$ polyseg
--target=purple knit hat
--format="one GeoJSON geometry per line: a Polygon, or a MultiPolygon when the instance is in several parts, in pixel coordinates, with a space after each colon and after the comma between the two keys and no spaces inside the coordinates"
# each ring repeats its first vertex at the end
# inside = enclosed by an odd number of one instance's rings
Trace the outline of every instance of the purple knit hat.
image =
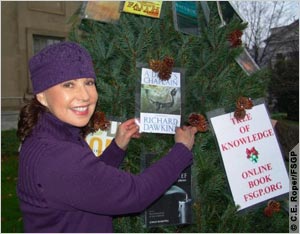
{"type": "Polygon", "coordinates": [[[33,88],[33,93],[36,94],[45,90],[53,86],[66,81],[79,78],[92,78],[96,79],[96,77],[93,66],[92,59],[87,50],[82,47],[78,44],[73,42],[62,42],[55,44],[51,45],[45,48],[31,58],[29,62],[29,66],[33,88]]]}

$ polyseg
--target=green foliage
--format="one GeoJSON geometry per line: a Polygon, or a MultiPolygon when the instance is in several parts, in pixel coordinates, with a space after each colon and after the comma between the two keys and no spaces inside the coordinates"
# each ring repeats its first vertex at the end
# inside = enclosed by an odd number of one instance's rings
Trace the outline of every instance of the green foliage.
{"type": "MultiPolygon", "coordinates": [[[[162,59],[166,56],[174,57],[176,67],[185,69],[185,84],[184,89],[185,97],[182,116],[185,120],[191,112],[203,113],[218,108],[234,108],[236,99],[241,95],[250,97],[253,99],[265,96],[269,78],[269,74],[262,70],[251,76],[246,75],[235,61],[235,57],[241,53],[244,48],[229,48],[228,35],[236,29],[243,30],[247,25],[234,20],[224,27],[220,27],[220,21],[217,15],[215,2],[209,2],[211,10],[210,22],[207,26],[201,23],[201,33],[200,37],[180,33],[174,29],[171,2],[164,2],[163,10],[161,19],[154,19],[131,14],[122,13],[118,24],[109,24],[83,19],[70,35],[70,40],[79,42],[87,48],[93,57],[97,78],[97,87],[99,95],[98,108],[106,113],[106,115],[124,118],[131,118],[136,115],[135,102],[137,85],[140,77],[138,63],[147,64],[150,59],[162,59]]],[[[193,181],[195,224],[191,225],[174,227],[143,228],[139,214],[115,218],[114,223],[116,232],[287,232],[288,218],[285,213],[276,214],[271,218],[266,218],[261,209],[245,214],[240,214],[234,205],[215,139],[211,132],[209,132],[197,135],[194,148],[193,181]],[[271,223],[275,218],[278,223],[271,223]]],[[[128,149],[128,155],[123,164],[123,169],[135,173],[140,173],[140,156],[146,152],[153,152],[160,156],[164,155],[173,144],[173,136],[160,134],[143,134],[142,138],[131,142],[128,149]]]]}
{"type": "Polygon", "coordinates": [[[11,130],[7,131],[2,131],[1,134],[1,233],[12,233],[16,232],[20,233],[23,232],[23,227],[22,218],[16,193],[16,185],[18,174],[18,152],[19,142],[17,138],[15,130],[11,130]]]}
{"type": "Polygon", "coordinates": [[[287,119],[297,121],[299,121],[299,54],[298,52],[290,59],[281,58],[275,65],[275,66],[272,70],[272,84],[270,88],[271,95],[277,98],[278,102],[277,106],[279,111],[287,113],[287,119]]]}
{"type": "Polygon", "coordinates": [[[6,131],[2,131],[1,134],[1,155],[10,156],[15,156],[18,152],[18,147],[15,147],[18,145],[19,141],[16,134],[16,130],[8,130],[6,131]]]}

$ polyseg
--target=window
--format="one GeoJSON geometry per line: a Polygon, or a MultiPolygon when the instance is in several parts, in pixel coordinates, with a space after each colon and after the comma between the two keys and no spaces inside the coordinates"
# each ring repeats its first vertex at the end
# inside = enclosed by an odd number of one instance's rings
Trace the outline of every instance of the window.
{"type": "Polygon", "coordinates": [[[60,37],[47,36],[39,35],[33,35],[33,45],[32,50],[33,48],[33,54],[35,54],[41,50],[42,49],[49,45],[61,42],[62,41],[64,41],[64,38],[60,37]]]}

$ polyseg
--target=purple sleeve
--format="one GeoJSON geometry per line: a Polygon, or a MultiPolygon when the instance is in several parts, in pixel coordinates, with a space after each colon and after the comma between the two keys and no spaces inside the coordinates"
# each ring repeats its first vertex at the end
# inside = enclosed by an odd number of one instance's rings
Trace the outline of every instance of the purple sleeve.
{"type": "Polygon", "coordinates": [[[125,154],[125,151],[118,147],[114,139],[113,139],[109,146],[105,149],[100,157],[100,159],[108,165],[115,167],[119,167],[124,158],[125,154]]]}
{"type": "Polygon", "coordinates": [[[85,154],[79,154],[79,149],[73,148],[69,150],[68,154],[56,152],[49,152],[50,161],[48,157],[43,157],[38,166],[38,179],[41,186],[42,194],[50,207],[58,209],[67,207],[106,215],[117,215],[143,211],[148,206],[168,189],[178,178],[181,172],[192,163],[192,154],[182,143],[176,143],[168,154],[138,175],[133,175],[106,164],[102,160],[97,160],[89,154],[92,153],[85,149],[85,154]]]}

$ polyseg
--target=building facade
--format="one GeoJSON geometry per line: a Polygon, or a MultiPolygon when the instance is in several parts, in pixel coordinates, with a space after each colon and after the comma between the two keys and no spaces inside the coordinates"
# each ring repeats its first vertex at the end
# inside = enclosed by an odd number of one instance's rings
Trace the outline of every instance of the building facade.
{"type": "Polygon", "coordinates": [[[288,25],[279,27],[271,28],[270,32],[270,36],[265,40],[266,47],[262,49],[261,53],[265,55],[260,64],[258,64],[262,67],[268,67],[273,68],[277,61],[282,58],[287,59],[293,58],[293,56],[299,56],[299,20],[297,20],[292,23],[288,25]]]}
{"type": "Polygon", "coordinates": [[[28,68],[28,61],[34,54],[46,45],[54,43],[58,41],[65,40],[72,25],[69,21],[71,17],[81,6],[82,2],[76,1],[1,1],[1,111],[12,110],[19,110],[24,103],[24,100],[32,98],[32,90],[28,68]]]}
{"type": "Polygon", "coordinates": [[[289,59],[296,55],[298,58],[299,50],[299,19],[291,24],[284,27],[280,27],[274,28],[271,29],[271,35],[268,39],[270,50],[273,54],[270,61],[270,64],[273,68],[276,63],[278,59],[282,58],[289,59]]]}

